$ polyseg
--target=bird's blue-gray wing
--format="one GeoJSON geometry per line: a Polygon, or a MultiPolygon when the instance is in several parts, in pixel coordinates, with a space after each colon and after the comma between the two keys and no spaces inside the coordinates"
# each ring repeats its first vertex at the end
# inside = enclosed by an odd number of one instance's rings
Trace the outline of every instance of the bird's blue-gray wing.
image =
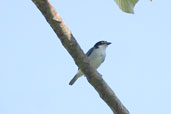
{"type": "MultiPolygon", "coordinates": [[[[91,49],[90,48],[86,54],[88,56],[91,54],[94,48],[93,46],[91,49]]],[[[79,71],[79,68],[78,69],[79,71]]]]}
{"type": "Polygon", "coordinates": [[[85,54],[88,56],[91,54],[94,48],[93,46],[90,50],[89,48],[89,51],[85,54]]]}

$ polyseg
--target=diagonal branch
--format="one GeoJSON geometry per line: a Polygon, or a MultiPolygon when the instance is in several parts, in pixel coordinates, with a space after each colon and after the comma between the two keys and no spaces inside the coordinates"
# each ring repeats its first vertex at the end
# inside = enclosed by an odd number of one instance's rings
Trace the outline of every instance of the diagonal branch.
{"type": "Polygon", "coordinates": [[[115,114],[129,114],[128,110],[124,107],[120,101],[112,90],[102,78],[101,76],[96,70],[90,63],[87,57],[83,52],[79,46],[77,42],[71,32],[64,23],[60,16],[59,15],[56,11],[54,7],[50,4],[48,0],[32,0],[34,3],[44,16],[62,43],[63,45],[70,54],[79,68],[83,71],[87,78],[87,79],[92,86],[96,89],[100,96],[108,105],[115,114]]]}

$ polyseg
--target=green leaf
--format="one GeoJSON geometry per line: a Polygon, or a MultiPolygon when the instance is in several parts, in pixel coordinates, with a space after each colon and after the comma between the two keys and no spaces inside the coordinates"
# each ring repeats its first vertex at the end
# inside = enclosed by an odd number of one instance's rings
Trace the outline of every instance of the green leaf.
{"type": "Polygon", "coordinates": [[[134,9],[133,11],[135,4],[139,1],[137,0],[115,0],[115,1],[121,10],[127,13],[132,13],[133,15],[134,11],[134,9]]]}

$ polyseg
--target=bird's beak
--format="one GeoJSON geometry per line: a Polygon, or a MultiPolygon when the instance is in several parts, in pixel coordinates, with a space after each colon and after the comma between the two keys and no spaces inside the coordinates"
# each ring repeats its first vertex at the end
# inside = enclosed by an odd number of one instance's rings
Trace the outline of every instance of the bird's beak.
{"type": "Polygon", "coordinates": [[[111,43],[112,42],[107,42],[107,45],[110,45],[111,43]]]}

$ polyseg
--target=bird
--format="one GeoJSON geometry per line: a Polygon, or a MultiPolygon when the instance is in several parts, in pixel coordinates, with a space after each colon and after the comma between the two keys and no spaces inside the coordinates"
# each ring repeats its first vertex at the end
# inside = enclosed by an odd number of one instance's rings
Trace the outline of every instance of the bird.
{"type": "MultiPolygon", "coordinates": [[[[107,46],[111,44],[111,42],[104,41],[100,41],[98,42],[91,48],[90,48],[86,54],[87,55],[90,62],[96,69],[104,62],[106,55],[106,48],[109,47],[107,46]]],[[[77,79],[83,75],[85,74],[80,70],[82,69],[78,69],[78,72],[77,73],[69,83],[69,85],[73,85],[77,79]]]]}

